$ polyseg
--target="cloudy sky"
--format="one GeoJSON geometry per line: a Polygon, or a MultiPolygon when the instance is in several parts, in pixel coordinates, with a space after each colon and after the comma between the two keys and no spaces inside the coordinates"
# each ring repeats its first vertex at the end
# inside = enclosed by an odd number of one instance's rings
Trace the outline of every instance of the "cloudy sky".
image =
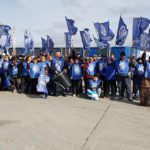
{"type": "MultiPolygon", "coordinates": [[[[130,46],[132,42],[131,43],[132,31],[132,27],[133,17],[138,17],[142,16],[145,17],[150,18],[150,1],[145,2],[141,0],[52,0],[0,0],[0,24],[7,24],[16,29],[16,40],[17,46],[23,46],[24,41],[23,38],[24,32],[27,28],[31,33],[35,42],[35,46],[41,46],[41,36],[45,38],[48,33],[51,36],[55,43],[55,46],[65,46],[64,37],[64,33],[67,29],[65,20],[65,16],[75,20],[75,24],[80,31],[85,28],[89,28],[91,35],[96,34],[94,29],[93,22],[101,22],[110,21],[110,27],[116,35],[118,24],[119,17],[121,14],[123,18],[129,29],[129,34],[125,44],[126,46],[130,46]]],[[[80,46],[82,45],[79,32],[74,38],[73,43],[74,46],[80,46]]],[[[111,41],[112,47],[116,40],[111,41]]],[[[91,46],[95,46],[94,40],[91,46]]]]}

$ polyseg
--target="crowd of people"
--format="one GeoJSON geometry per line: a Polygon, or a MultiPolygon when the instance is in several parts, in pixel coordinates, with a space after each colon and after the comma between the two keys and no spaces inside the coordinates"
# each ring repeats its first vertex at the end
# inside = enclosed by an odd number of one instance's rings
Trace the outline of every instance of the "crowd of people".
{"type": "Polygon", "coordinates": [[[55,56],[48,55],[43,51],[39,57],[35,56],[28,55],[24,56],[14,56],[4,55],[0,54],[0,91],[6,90],[14,92],[18,92],[28,94],[39,94],[44,93],[45,98],[50,95],[56,96],[61,93],[64,96],[71,95],[75,97],[77,96],[79,97],[83,94],[87,95],[90,99],[94,100],[98,100],[102,97],[109,97],[112,99],[118,99],[122,100],[125,98],[130,101],[134,99],[140,98],[140,105],[150,105],[150,56],[148,61],[146,58],[146,52],[143,53],[142,57],[137,58],[133,55],[131,58],[127,58],[125,52],[120,52],[120,58],[116,59],[114,54],[111,54],[110,57],[103,55],[100,57],[95,56],[83,58],[80,56],[80,52],[73,51],[72,55],[67,55],[63,57],[59,48],[56,52],[55,56]],[[67,74],[72,84],[72,87],[65,88],[56,82],[56,76],[61,73],[67,74]],[[41,89],[42,84],[44,88],[41,89]]]}

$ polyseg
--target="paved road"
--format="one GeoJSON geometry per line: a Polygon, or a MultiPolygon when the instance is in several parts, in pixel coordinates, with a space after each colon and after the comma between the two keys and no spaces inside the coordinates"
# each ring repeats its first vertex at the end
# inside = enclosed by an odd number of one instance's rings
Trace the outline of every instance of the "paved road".
{"type": "Polygon", "coordinates": [[[138,106],[137,103],[130,104],[125,101],[120,102],[116,101],[112,101],[107,99],[102,99],[98,102],[88,100],[84,99],[75,98],[70,96],[66,98],[62,97],[50,97],[46,100],[39,96],[21,95],[13,93],[5,92],[0,92],[0,150],[150,150],[150,108],[138,106]]]}

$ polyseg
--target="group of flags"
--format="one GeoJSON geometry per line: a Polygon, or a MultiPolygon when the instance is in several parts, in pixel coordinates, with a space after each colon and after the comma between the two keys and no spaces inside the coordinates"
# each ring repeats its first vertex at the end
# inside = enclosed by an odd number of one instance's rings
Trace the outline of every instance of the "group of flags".
{"type": "MultiPolygon", "coordinates": [[[[113,40],[114,36],[115,36],[113,32],[110,27],[109,21],[102,23],[96,22],[98,23],[94,23],[94,27],[95,27],[97,33],[97,37],[94,37],[94,40],[97,46],[98,47],[102,49],[105,48],[109,47],[109,41],[113,40]]],[[[116,39],[116,45],[122,46],[124,44],[125,40],[126,39],[128,34],[128,30],[126,25],[123,20],[122,17],[120,17],[118,29],[116,39]]],[[[66,42],[66,49],[71,48],[71,42],[72,36],[74,36],[77,32],[78,30],[76,26],[74,25],[75,21],[66,17],[65,17],[68,29],[68,32],[65,32],[66,42]]],[[[90,49],[90,44],[92,41],[92,40],[89,33],[89,29],[87,28],[81,31],[80,32],[81,39],[83,44],[83,49],[87,50],[88,52],[90,49]]]]}
{"type": "MultiPolygon", "coordinates": [[[[133,18],[133,36],[132,41],[133,39],[133,43],[132,47],[138,48],[141,49],[145,49],[150,50],[150,28],[148,33],[147,31],[146,33],[147,28],[149,27],[150,21],[149,19],[142,17],[138,17],[140,18],[133,18]]],[[[111,30],[109,21],[102,23],[97,22],[93,24],[96,30],[97,36],[98,37],[93,37],[95,42],[97,46],[98,47],[102,49],[107,48],[110,46],[109,41],[113,40],[115,36],[115,35],[112,30],[111,30]]],[[[122,17],[120,16],[118,28],[115,43],[115,45],[122,46],[123,46],[128,35],[128,30],[127,26],[124,21],[122,17]]],[[[76,26],[74,25],[75,21],[71,19],[66,19],[68,30],[68,31],[69,32],[65,33],[66,37],[66,49],[70,48],[71,46],[71,37],[76,34],[78,30],[76,26]]],[[[82,31],[80,31],[80,34],[83,45],[83,49],[89,51],[90,47],[90,44],[92,40],[89,33],[89,29],[85,29],[82,31]]]]}
{"type": "MultiPolygon", "coordinates": [[[[133,18],[133,27],[132,40],[133,42],[132,47],[135,47],[141,49],[146,49],[150,50],[150,30],[149,28],[149,32],[146,32],[150,24],[150,20],[146,18],[140,17],[138,18],[133,18]]],[[[97,46],[98,47],[102,49],[107,48],[111,45],[110,44],[109,42],[113,40],[115,36],[115,35],[112,30],[111,30],[109,21],[101,23],[98,22],[94,23],[94,25],[97,35],[97,37],[93,36],[93,38],[97,46]]],[[[66,17],[65,18],[68,30],[65,34],[66,44],[66,49],[70,49],[72,46],[72,40],[73,36],[77,34],[78,30],[78,29],[75,25],[75,21],[66,17]]],[[[122,17],[120,16],[118,28],[115,43],[115,45],[122,46],[123,46],[128,35],[128,29],[122,17]]],[[[6,36],[5,44],[2,45],[0,42],[0,48],[4,49],[5,53],[10,48],[12,44],[12,40],[10,32],[11,31],[11,27],[7,25],[0,25],[0,39],[2,36],[6,36]]],[[[90,45],[92,41],[88,28],[83,29],[85,30],[80,31],[80,34],[83,45],[83,49],[87,51],[91,50],[90,49],[90,45]]],[[[25,31],[24,36],[24,50],[28,52],[33,50],[34,48],[34,42],[30,32],[29,31],[25,31]]],[[[41,37],[42,46],[42,50],[51,51],[53,50],[54,46],[54,42],[51,37],[47,34],[47,39],[41,37]]]]}
{"type": "Polygon", "coordinates": [[[54,47],[54,42],[49,35],[47,35],[47,39],[45,39],[42,37],[41,36],[42,46],[42,50],[50,50],[51,51],[54,47]]]}

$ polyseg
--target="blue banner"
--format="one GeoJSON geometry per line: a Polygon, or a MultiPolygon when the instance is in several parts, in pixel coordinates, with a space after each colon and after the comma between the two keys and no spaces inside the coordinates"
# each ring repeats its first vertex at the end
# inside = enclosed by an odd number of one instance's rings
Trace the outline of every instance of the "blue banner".
{"type": "Polygon", "coordinates": [[[80,33],[83,45],[83,48],[88,51],[90,51],[90,44],[92,40],[91,40],[89,32],[89,29],[84,29],[86,30],[80,31],[80,33]]]}
{"type": "Polygon", "coordinates": [[[96,23],[94,23],[95,29],[97,30],[98,34],[100,40],[105,41],[110,41],[114,38],[114,34],[110,28],[109,26],[109,22],[100,23],[98,22],[96,23]]]}
{"type": "Polygon", "coordinates": [[[78,30],[78,28],[74,26],[75,21],[71,19],[69,19],[66,17],[65,17],[68,29],[69,34],[72,36],[76,34],[78,30]]]}
{"type": "Polygon", "coordinates": [[[11,27],[7,25],[0,25],[0,36],[3,35],[8,35],[10,30],[11,30],[11,27]]]}
{"type": "Polygon", "coordinates": [[[123,20],[121,16],[120,17],[119,24],[117,34],[116,41],[116,45],[122,46],[124,43],[126,39],[128,34],[128,30],[126,25],[123,20]]]}
{"type": "Polygon", "coordinates": [[[71,47],[71,37],[69,33],[70,32],[65,32],[65,36],[66,44],[66,49],[72,48],[71,47]]]}

